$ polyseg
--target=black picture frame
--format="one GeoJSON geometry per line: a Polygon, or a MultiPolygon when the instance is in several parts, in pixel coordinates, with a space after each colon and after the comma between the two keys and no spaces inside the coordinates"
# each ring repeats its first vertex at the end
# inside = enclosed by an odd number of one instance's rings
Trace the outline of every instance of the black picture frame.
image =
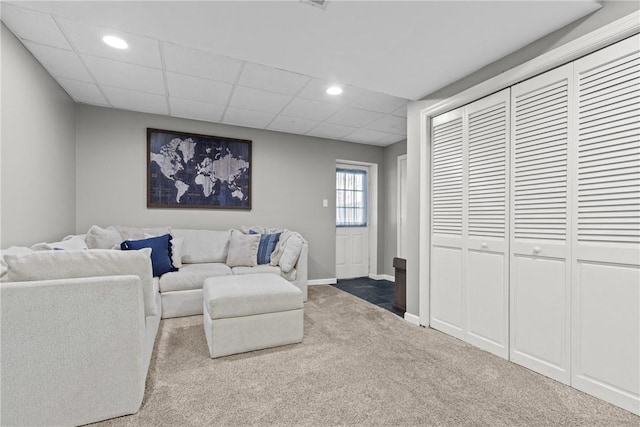
{"type": "Polygon", "coordinates": [[[251,210],[251,149],[252,141],[232,138],[197,134],[185,132],[147,128],[147,208],[226,209],[234,209],[251,210]]]}

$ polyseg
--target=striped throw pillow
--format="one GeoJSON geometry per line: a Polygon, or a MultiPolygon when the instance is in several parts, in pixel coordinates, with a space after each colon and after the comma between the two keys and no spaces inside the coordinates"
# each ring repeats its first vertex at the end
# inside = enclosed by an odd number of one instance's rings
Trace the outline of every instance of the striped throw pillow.
{"type": "MultiPolygon", "coordinates": [[[[275,248],[278,241],[280,237],[281,233],[276,233],[274,234],[265,234],[261,235],[260,240],[257,257],[257,262],[260,266],[260,264],[269,264],[271,259],[271,255],[275,248]]],[[[260,234],[252,230],[248,234],[260,234]]]]}

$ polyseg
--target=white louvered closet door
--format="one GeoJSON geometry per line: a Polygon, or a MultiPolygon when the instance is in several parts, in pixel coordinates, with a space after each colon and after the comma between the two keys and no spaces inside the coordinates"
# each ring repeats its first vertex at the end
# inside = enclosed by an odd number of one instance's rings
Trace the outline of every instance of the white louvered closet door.
{"type": "Polygon", "coordinates": [[[573,283],[572,296],[572,386],[604,399],[640,415],[640,51],[640,36],[635,36],[576,61],[574,78],[577,101],[577,163],[573,175],[573,192],[576,208],[573,216],[572,251],[573,283]]]}
{"type": "Polygon", "coordinates": [[[510,90],[507,89],[466,106],[464,115],[467,133],[466,179],[467,189],[467,223],[465,268],[466,272],[465,297],[466,321],[465,340],[477,346],[504,358],[508,358],[509,339],[508,330],[509,313],[508,288],[509,279],[508,260],[508,246],[509,138],[510,90]]]}
{"type": "Polygon", "coordinates": [[[570,201],[568,197],[568,179],[571,144],[570,137],[573,64],[568,64],[512,87],[511,96],[511,218],[510,301],[510,359],[516,363],[565,383],[570,383],[570,240],[570,201]]]}
{"type": "Polygon", "coordinates": [[[463,237],[466,233],[464,213],[466,209],[463,178],[464,134],[462,108],[432,119],[432,165],[431,212],[432,218],[431,231],[432,235],[431,262],[431,297],[430,326],[461,339],[463,338],[463,292],[462,288],[466,275],[463,265],[463,237]]]}

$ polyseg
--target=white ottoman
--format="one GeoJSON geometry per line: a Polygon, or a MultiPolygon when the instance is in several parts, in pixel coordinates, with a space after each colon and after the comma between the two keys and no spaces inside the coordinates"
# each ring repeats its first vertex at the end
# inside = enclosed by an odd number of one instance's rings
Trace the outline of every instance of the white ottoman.
{"type": "Polygon", "coordinates": [[[251,274],[245,275],[211,277],[205,280],[203,287],[203,317],[205,334],[210,354],[212,358],[301,342],[303,338],[303,296],[301,290],[281,277],[273,274],[251,274]]]}

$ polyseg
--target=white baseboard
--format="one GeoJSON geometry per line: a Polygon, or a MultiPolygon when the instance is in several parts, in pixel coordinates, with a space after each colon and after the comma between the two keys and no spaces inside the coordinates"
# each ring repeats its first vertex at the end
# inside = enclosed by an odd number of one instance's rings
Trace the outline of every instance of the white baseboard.
{"type": "Polygon", "coordinates": [[[418,326],[420,326],[420,321],[419,317],[407,312],[405,312],[404,317],[404,319],[408,322],[418,326]]]}
{"type": "Polygon", "coordinates": [[[370,274],[369,277],[370,278],[374,280],[387,280],[393,282],[395,281],[395,277],[390,275],[384,274],[380,274],[378,275],[374,274],[370,274]]]}
{"type": "Polygon", "coordinates": [[[328,278],[324,279],[320,279],[308,280],[307,283],[308,286],[321,285],[333,285],[337,283],[337,279],[335,278],[328,278]]]}

